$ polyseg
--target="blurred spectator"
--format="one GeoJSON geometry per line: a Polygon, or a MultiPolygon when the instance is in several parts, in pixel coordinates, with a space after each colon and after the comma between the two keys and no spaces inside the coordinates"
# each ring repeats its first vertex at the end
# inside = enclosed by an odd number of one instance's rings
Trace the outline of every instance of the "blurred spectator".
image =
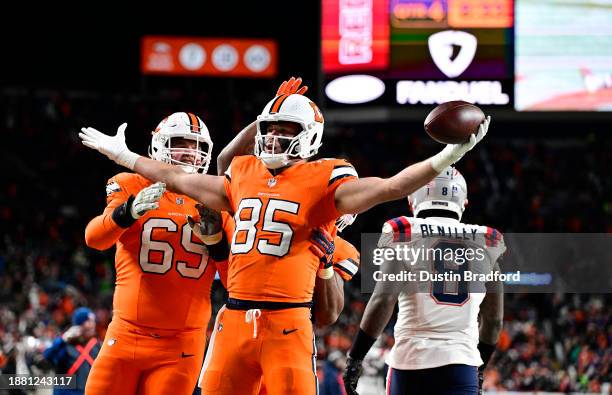
{"type": "Polygon", "coordinates": [[[344,353],[336,350],[330,353],[323,367],[323,378],[322,383],[319,384],[319,391],[320,395],[346,395],[343,384],[342,373],[346,365],[346,358],[344,353]]]}
{"type": "Polygon", "coordinates": [[[60,336],[55,339],[50,347],[46,348],[43,354],[45,358],[53,365],[56,374],[74,375],[75,384],[74,389],[54,389],[54,395],[73,395],[84,394],[86,382],[94,360],[97,356],[101,347],[101,343],[96,337],[96,321],[94,313],[88,308],[82,307],[75,310],[72,316],[72,326],[60,336]]]}

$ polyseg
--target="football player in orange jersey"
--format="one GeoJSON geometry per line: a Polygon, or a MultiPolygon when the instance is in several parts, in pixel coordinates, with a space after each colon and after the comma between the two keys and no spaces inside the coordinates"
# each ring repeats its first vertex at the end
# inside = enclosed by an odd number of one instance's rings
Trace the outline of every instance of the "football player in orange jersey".
{"type": "MultiPolygon", "coordinates": [[[[87,245],[98,250],[105,250],[117,244],[115,263],[117,275],[113,306],[113,319],[109,326],[103,346],[94,364],[86,385],[86,394],[190,394],[197,380],[204,353],[206,332],[211,312],[211,284],[218,269],[224,281],[226,277],[227,248],[207,248],[192,233],[192,229],[187,223],[187,216],[197,216],[194,200],[187,196],[165,191],[164,183],[154,183],[136,173],[120,173],[109,180],[106,187],[107,206],[103,214],[93,219],[87,226],[85,235],[87,245]]],[[[179,112],[171,115],[162,121],[153,133],[149,154],[157,161],[168,163],[186,174],[206,173],[211,159],[212,143],[207,128],[200,118],[190,113],[179,112]]]]}
{"type": "MultiPolygon", "coordinates": [[[[358,270],[359,264],[359,253],[355,247],[337,235],[333,237],[321,229],[315,229],[311,237],[312,244],[310,248],[320,259],[322,266],[333,264],[334,276],[334,281],[327,281],[317,276],[313,298],[313,314],[317,325],[322,326],[329,325],[336,321],[344,306],[344,292],[343,281],[349,281],[358,270]]],[[[234,156],[245,155],[253,155],[254,138],[257,130],[255,121],[239,133],[221,152],[217,157],[217,174],[223,175],[234,156]]],[[[303,94],[308,88],[304,86],[300,87],[302,80],[293,78],[282,83],[277,92],[277,96],[294,93],[303,94]]],[[[336,222],[338,233],[354,222],[356,215],[348,214],[338,219],[336,222]]],[[[203,225],[208,228],[210,233],[214,233],[211,229],[220,229],[218,216],[210,215],[203,220],[203,225]]],[[[223,226],[228,240],[232,239],[231,227],[223,226]]],[[[262,380],[259,395],[267,394],[265,384],[262,380]]],[[[194,228],[195,232],[200,232],[199,228],[194,228]]],[[[200,394],[199,390],[193,393],[200,394]]],[[[201,379],[204,372],[202,370],[201,379]]]]}
{"type": "MultiPolygon", "coordinates": [[[[330,240],[331,235],[324,231],[316,229],[312,234],[313,244],[310,248],[323,262],[331,256],[332,258],[328,264],[333,264],[335,275],[334,281],[327,281],[317,277],[313,296],[314,306],[313,312],[317,324],[323,326],[331,324],[336,321],[344,306],[344,298],[343,281],[349,281],[358,270],[359,262],[359,254],[355,247],[343,239],[334,231],[335,236],[330,240]],[[329,256],[323,251],[325,242],[335,244],[335,251],[329,256]],[[319,239],[319,243],[315,242],[315,237],[319,239]]],[[[240,132],[233,139],[217,156],[217,175],[223,175],[235,156],[248,155],[254,155],[254,143],[257,130],[257,122],[253,122],[240,132]]],[[[277,90],[276,96],[295,94],[304,95],[309,88],[302,84],[302,79],[292,77],[288,80],[283,82],[277,90]]],[[[345,214],[336,221],[338,233],[354,222],[356,215],[352,214],[345,214]]],[[[232,240],[232,235],[227,235],[228,240],[232,240]]]]}
{"type": "Polygon", "coordinates": [[[269,394],[312,394],[317,392],[312,326],[309,315],[316,276],[328,280],[335,277],[332,267],[320,268],[319,258],[309,249],[312,230],[319,227],[331,231],[337,218],[343,214],[360,213],[380,203],[403,198],[428,182],[449,165],[457,161],[484,137],[488,129],[490,119],[486,120],[465,144],[448,145],[439,153],[424,161],[411,165],[392,177],[386,179],[374,177],[359,179],[354,168],[346,161],[334,159],[308,161],[318,150],[322,143],[324,120],[320,110],[312,101],[299,93],[274,97],[264,108],[257,120],[255,156],[242,156],[234,158],[224,177],[201,174],[187,174],[170,165],[142,157],[130,151],[125,142],[125,123],[120,126],[115,136],[110,136],[91,128],[83,128],[79,135],[86,146],[99,151],[117,163],[153,180],[165,182],[169,189],[181,192],[216,210],[233,212],[235,222],[228,274],[228,302],[220,311],[207,353],[202,388],[204,394],[257,394],[263,376],[269,394]]]}

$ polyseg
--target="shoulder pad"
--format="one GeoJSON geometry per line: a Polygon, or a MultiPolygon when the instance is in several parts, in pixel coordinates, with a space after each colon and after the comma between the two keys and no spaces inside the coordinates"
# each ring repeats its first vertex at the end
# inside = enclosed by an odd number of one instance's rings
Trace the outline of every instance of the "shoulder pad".
{"type": "Polygon", "coordinates": [[[124,172],[116,175],[111,178],[107,181],[106,188],[106,195],[107,197],[117,192],[123,191],[127,193],[128,189],[141,177],[137,174],[133,173],[124,172]]]}
{"type": "Polygon", "coordinates": [[[411,241],[412,235],[411,229],[412,225],[411,221],[407,217],[401,216],[388,220],[383,226],[383,233],[392,236],[392,242],[407,242],[411,241]]]}
{"type": "Polygon", "coordinates": [[[494,247],[503,246],[504,244],[503,234],[501,232],[494,228],[488,227],[486,227],[486,234],[485,236],[486,246],[490,247],[494,247]]]}

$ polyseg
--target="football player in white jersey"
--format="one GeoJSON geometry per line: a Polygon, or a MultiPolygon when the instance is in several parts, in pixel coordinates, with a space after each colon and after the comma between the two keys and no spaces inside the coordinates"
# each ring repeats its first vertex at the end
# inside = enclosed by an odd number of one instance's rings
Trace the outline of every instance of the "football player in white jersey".
{"type": "MultiPolygon", "coordinates": [[[[503,311],[502,282],[488,282],[479,291],[463,282],[431,282],[427,280],[425,291],[417,285],[403,282],[398,287],[378,282],[364,312],[359,332],[350,351],[344,378],[347,394],[357,394],[356,389],[361,369],[361,361],[390,320],[396,303],[400,304],[394,329],[395,343],[386,360],[389,367],[387,379],[387,394],[395,395],[414,394],[476,394],[482,392],[483,371],[494,350],[502,327],[503,311]]],[[[392,247],[396,245],[409,245],[416,247],[457,251],[463,245],[481,249],[481,259],[487,263],[480,266],[480,272],[499,272],[498,260],[505,251],[504,239],[497,230],[484,226],[464,224],[460,221],[467,202],[467,186],[463,177],[454,167],[448,167],[431,182],[413,193],[408,198],[414,217],[400,217],[387,221],[384,225],[378,247],[392,247]]],[[[467,270],[476,271],[473,262],[457,265],[457,259],[450,261],[433,254],[423,256],[412,264],[412,272],[425,267],[434,273],[463,273],[467,270]]]]}

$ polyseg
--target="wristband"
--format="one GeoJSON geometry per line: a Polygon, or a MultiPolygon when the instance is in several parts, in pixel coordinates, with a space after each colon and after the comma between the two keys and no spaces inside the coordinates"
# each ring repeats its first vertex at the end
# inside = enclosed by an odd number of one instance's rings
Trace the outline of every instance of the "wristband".
{"type": "Polygon", "coordinates": [[[317,275],[318,277],[326,280],[332,278],[334,275],[333,265],[324,269],[319,269],[317,273],[317,275]]]}
{"type": "Polygon", "coordinates": [[[376,342],[376,338],[371,337],[360,328],[359,332],[357,336],[349,353],[350,357],[356,360],[362,360],[366,355],[372,346],[376,342]]]}
{"type": "Polygon", "coordinates": [[[115,160],[116,163],[127,168],[131,170],[134,170],[135,164],[140,155],[137,154],[128,150],[118,154],[115,160]]]}
{"type": "Polygon", "coordinates": [[[131,213],[131,208],[135,197],[131,194],[127,201],[121,205],[115,208],[112,214],[112,219],[119,227],[124,228],[129,228],[136,220],[131,213]]]}
{"type": "Polygon", "coordinates": [[[432,167],[437,173],[441,172],[456,161],[456,159],[451,157],[446,151],[446,148],[442,150],[442,151],[430,158],[430,163],[432,167]]]}

